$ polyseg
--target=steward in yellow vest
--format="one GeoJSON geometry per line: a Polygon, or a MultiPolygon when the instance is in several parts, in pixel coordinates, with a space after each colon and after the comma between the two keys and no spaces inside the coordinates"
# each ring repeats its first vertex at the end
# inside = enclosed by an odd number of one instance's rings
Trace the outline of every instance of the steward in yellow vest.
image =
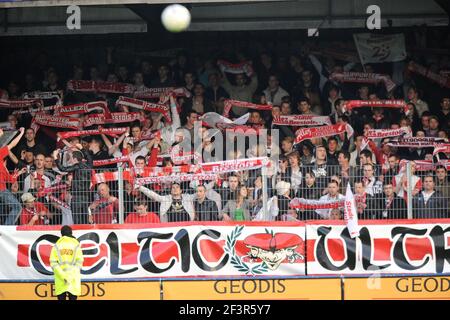
{"type": "Polygon", "coordinates": [[[67,225],[62,227],[61,232],[62,237],[58,240],[52,249],[50,257],[50,263],[54,273],[55,279],[55,295],[57,295],[59,300],[66,300],[67,295],[70,300],[76,300],[77,296],[81,295],[81,275],[80,271],[83,263],[83,254],[78,240],[73,237],[71,228],[67,225]]]}

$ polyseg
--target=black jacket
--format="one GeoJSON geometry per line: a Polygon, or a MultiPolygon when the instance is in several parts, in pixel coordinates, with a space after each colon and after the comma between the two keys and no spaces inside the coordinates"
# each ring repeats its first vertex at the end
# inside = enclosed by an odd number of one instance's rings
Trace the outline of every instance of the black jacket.
{"type": "Polygon", "coordinates": [[[374,197],[373,200],[368,203],[368,210],[366,210],[368,214],[366,219],[407,219],[407,208],[406,203],[404,199],[395,195],[392,202],[389,207],[387,207],[386,198],[383,193],[383,196],[377,195],[377,197],[374,197]]]}
{"type": "Polygon", "coordinates": [[[449,218],[449,210],[447,206],[447,201],[444,197],[439,191],[435,191],[428,200],[426,204],[425,203],[423,195],[423,192],[418,193],[413,199],[413,218],[416,219],[445,218],[449,218]]]}
{"type": "Polygon", "coordinates": [[[216,204],[213,200],[206,199],[201,203],[197,200],[194,201],[194,207],[196,215],[195,221],[217,221],[219,220],[218,215],[218,209],[216,204]]]}
{"type": "Polygon", "coordinates": [[[73,174],[72,184],[71,189],[74,197],[79,198],[88,198],[90,193],[91,175],[92,175],[93,161],[92,156],[90,152],[83,149],[82,151],[83,155],[86,160],[68,167],[63,166],[61,162],[62,157],[60,157],[56,163],[57,166],[60,171],[68,172],[73,174]]]}

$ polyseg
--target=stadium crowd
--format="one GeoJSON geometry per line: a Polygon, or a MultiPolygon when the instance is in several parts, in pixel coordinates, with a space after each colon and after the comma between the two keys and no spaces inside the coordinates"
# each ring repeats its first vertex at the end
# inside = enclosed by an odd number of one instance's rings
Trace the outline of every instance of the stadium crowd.
{"type": "MultiPolygon", "coordinates": [[[[118,223],[119,200],[123,198],[125,223],[142,223],[188,221],[249,220],[261,219],[263,178],[260,168],[218,174],[215,179],[167,180],[144,180],[158,170],[156,177],[191,174],[189,161],[195,158],[174,151],[187,135],[203,137],[202,148],[209,151],[216,139],[207,134],[205,126],[195,133],[195,123],[209,112],[227,116],[231,121],[250,113],[243,128],[252,129],[257,134],[266,128],[269,136],[267,145],[247,143],[246,150],[234,150],[227,159],[249,159],[261,156],[280,154],[267,170],[269,207],[272,220],[342,219],[343,208],[325,205],[343,199],[348,182],[355,196],[359,219],[407,218],[407,190],[406,161],[411,160],[413,218],[450,218],[448,206],[450,187],[448,177],[447,150],[435,152],[437,143],[448,143],[450,124],[450,81],[439,83],[415,71],[414,65],[422,66],[444,79],[449,77],[450,64],[447,56],[410,55],[405,61],[365,65],[338,59],[306,44],[301,51],[277,56],[266,50],[254,58],[237,51],[233,56],[219,54],[200,63],[187,51],[179,52],[176,57],[158,65],[150,59],[142,59],[132,66],[115,61],[113,48],[108,48],[103,65],[75,64],[69,68],[70,72],[62,72],[40,55],[28,72],[8,78],[0,92],[2,137],[15,131],[0,149],[0,156],[4,164],[0,165],[0,223],[10,225],[118,223]],[[347,128],[328,135],[313,135],[299,140],[299,129],[339,125],[347,128]],[[385,74],[396,83],[394,88],[387,86],[384,77],[375,77],[376,81],[352,80],[343,76],[349,72],[376,75],[385,74]],[[382,100],[404,100],[405,108],[377,107],[369,103],[382,100]],[[348,101],[369,101],[368,107],[346,108],[348,101]],[[159,112],[145,106],[141,101],[149,101],[168,108],[159,112]],[[118,166],[122,168],[124,192],[119,196],[118,166]],[[231,103],[231,110],[227,111],[228,99],[251,104],[247,108],[231,103]],[[70,108],[56,112],[58,106],[85,104],[82,109],[70,108]],[[308,116],[291,125],[287,122],[293,115],[308,116]],[[135,92],[160,93],[156,96],[136,96],[135,92]],[[279,143],[272,144],[274,129],[278,130],[279,143]],[[24,103],[28,99],[42,99],[43,104],[24,103]],[[54,93],[44,97],[31,94],[38,91],[54,93]],[[111,91],[95,86],[106,81],[111,91]],[[26,104],[26,108],[14,106],[14,101],[26,104]],[[155,89],[169,87],[178,89],[169,91],[155,89]],[[72,128],[69,119],[75,119],[77,125],[72,128]],[[307,119],[315,124],[301,125],[307,119]],[[105,102],[106,108],[102,104],[88,105],[100,101],[105,102]],[[136,183],[136,178],[143,178],[144,183],[136,183]],[[370,138],[370,131],[380,135],[370,138]],[[402,133],[390,135],[392,129],[402,133]],[[124,128],[113,133],[112,128],[124,128]],[[83,134],[81,130],[95,130],[83,134]],[[80,131],[79,135],[66,134],[80,131]]],[[[203,157],[203,164],[214,159],[203,157]]]]}

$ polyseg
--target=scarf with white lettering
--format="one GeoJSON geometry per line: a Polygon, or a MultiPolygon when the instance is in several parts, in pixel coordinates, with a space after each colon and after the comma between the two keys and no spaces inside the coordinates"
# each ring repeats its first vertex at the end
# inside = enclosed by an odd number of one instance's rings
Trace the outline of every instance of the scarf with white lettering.
{"type": "Polygon", "coordinates": [[[13,111],[12,115],[26,114],[35,115],[36,113],[40,113],[48,111],[52,111],[59,107],[58,105],[55,105],[51,106],[34,108],[30,108],[26,109],[18,110],[13,111]]]}
{"type": "Polygon", "coordinates": [[[135,89],[134,85],[125,83],[107,82],[101,81],[79,80],[69,80],[67,84],[67,89],[71,91],[84,92],[112,93],[119,94],[129,94],[134,93],[135,89]]]}
{"type": "Polygon", "coordinates": [[[219,60],[218,59],[217,64],[222,72],[225,72],[233,74],[238,74],[245,73],[248,77],[252,76],[254,72],[251,61],[245,61],[241,63],[235,64],[229,62],[224,60],[219,60]]]}
{"type": "Polygon", "coordinates": [[[162,103],[166,101],[168,96],[172,95],[176,97],[183,97],[190,98],[191,94],[186,88],[182,87],[177,88],[173,87],[163,87],[161,88],[146,88],[142,90],[133,92],[133,97],[139,99],[160,99],[162,103]]]}
{"type": "Polygon", "coordinates": [[[407,104],[404,100],[373,100],[375,101],[369,100],[348,100],[344,102],[343,112],[354,109],[355,108],[370,107],[379,108],[388,108],[403,109],[406,115],[409,111],[407,104]]]}
{"type": "Polygon", "coordinates": [[[129,155],[127,155],[123,156],[109,159],[98,160],[94,160],[93,162],[93,166],[96,167],[100,167],[109,165],[114,164],[126,162],[131,163],[131,160],[129,155]]]}
{"type": "Polygon", "coordinates": [[[218,174],[204,173],[200,173],[196,174],[186,174],[172,175],[164,176],[148,177],[136,178],[134,182],[138,185],[141,185],[153,183],[175,183],[195,181],[206,181],[215,180],[218,174]]]}
{"type": "Polygon", "coordinates": [[[332,73],[328,79],[340,82],[359,83],[366,83],[375,84],[379,82],[383,82],[386,88],[387,92],[392,91],[396,85],[391,79],[388,75],[372,73],[352,72],[345,72],[341,73],[332,73]]]}
{"type": "Polygon", "coordinates": [[[141,177],[155,177],[160,176],[177,174],[196,173],[201,173],[201,165],[182,165],[180,166],[158,167],[145,167],[141,169],[135,167],[134,170],[135,175],[139,175],[141,177]]]}
{"type": "Polygon", "coordinates": [[[390,137],[405,136],[410,136],[412,132],[410,127],[402,127],[398,129],[372,129],[368,130],[366,137],[369,139],[373,139],[390,137]]]}
{"type": "Polygon", "coordinates": [[[314,126],[327,125],[331,125],[330,119],[328,116],[306,115],[281,115],[274,118],[272,122],[273,125],[290,126],[314,126]]]}
{"type": "Polygon", "coordinates": [[[14,100],[0,99],[0,108],[24,108],[28,107],[29,108],[35,105],[39,106],[43,106],[43,101],[39,99],[32,99],[14,100]]]}
{"type": "Polygon", "coordinates": [[[91,102],[76,104],[65,106],[60,106],[55,108],[55,115],[68,116],[78,114],[85,114],[94,111],[102,111],[106,118],[111,119],[111,115],[106,101],[94,101],[96,102],[91,102]]]}
{"type": "Polygon", "coordinates": [[[423,76],[434,82],[438,83],[441,87],[445,87],[450,88],[450,77],[447,77],[433,72],[429,69],[418,64],[412,61],[408,64],[408,70],[423,76]]]}
{"type": "Polygon", "coordinates": [[[130,107],[150,112],[153,112],[162,113],[166,120],[166,121],[171,122],[170,114],[169,112],[169,108],[167,105],[154,103],[149,102],[132,98],[121,96],[120,96],[116,103],[117,106],[123,106],[130,107]]]}
{"type": "Polygon", "coordinates": [[[26,99],[36,99],[47,100],[56,99],[55,105],[62,105],[63,101],[63,91],[61,90],[59,91],[53,91],[43,92],[41,91],[27,92],[23,94],[23,98],[26,99]]]}
{"type": "Polygon", "coordinates": [[[236,107],[252,109],[259,110],[272,110],[272,105],[265,105],[257,104],[241,101],[229,99],[225,99],[224,104],[224,111],[223,116],[228,118],[229,116],[230,111],[233,106],[236,107]]]}
{"type": "MultiPolygon", "coordinates": [[[[441,160],[435,163],[431,160],[414,160],[415,165],[415,171],[433,171],[438,166],[443,166],[448,170],[450,170],[450,160],[441,160]]],[[[401,160],[399,164],[399,172],[406,171],[406,166],[409,160],[401,160]]]]}
{"type": "Polygon", "coordinates": [[[111,118],[107,118],[104,114],[90,114],[85,117],[83,123],[83,127],[88,127],[94,125],[112,124],[121,123],[131,123],[137,120],[142,122],[146,118],[138,112],[117,112],[115,113],[111,113],[111,118]]]}
{"type": "Polygon", "coordinates": [[[266,167],[270,166],[270,160],[266,157],[257,157],[259,158],[244,159],[230,160],[215,162],[204,163],[200,164],[202,172],[220,173],[235,172],[235,171],[259,169],[266,165],[266,167]]]}
{"type": "Polygon", "coordinates": [[[315,138],[319,138],[338,135],[342,133],[347,132],[349,138],[353,135],[354,131],[352,127],[348,124],[344,123],[340,123],[338,124],[319,127],[307,128],[302,128],[297,130],[295,139],[294,144],[297,144],[305,140],[315,138]]]}
{"type": "Polygon", "coordinates": [[[88,130],[73,131],[65,132],[59,132],[58,135],[58,140],[61,139],[66,139],[74,137],[83,136],[101,135],[102,134],[111,136],[116,138],[127,131],[127,128],[123,127],[113,128],[105,128],[99,127],[98,129],[88,130]]]}
{"type": "Polygon", "coordinates": [[[399,147],[420,148],[427,148],[434,147],[436,143],[443,142],[444,142],[444,138],[426,137],[412,137],[410,138],[403,138],[395,141],[391,141],[386,145],[393,147],[399,147]]]}
{"type": "Polygon", "coordinates": [[[33,120],[33,124],[35,125],[39,125],[51,127],[62,128],[77,130],[81,128],[81,123],[80,119],[68,117],[64,117],[51,115],[42,113],[38,113],[34,116],[33,120]]]}
{"type": "Polygon", "coordinates": [[[295,198],[290,201],[289,206],[290,207],[294,209],[310,210],[323,209],[328,209],[343,208],[344,206],[345,201],[343,200],[316,200],[300,198],[295,198]]]}

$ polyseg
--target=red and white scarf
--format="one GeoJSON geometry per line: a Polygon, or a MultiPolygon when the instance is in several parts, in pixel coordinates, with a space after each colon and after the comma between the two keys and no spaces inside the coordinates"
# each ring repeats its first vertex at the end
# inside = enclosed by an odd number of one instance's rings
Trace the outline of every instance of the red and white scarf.
{"type": "Polygon", "coordinates": [[[94,102],[83,103],[64,106],[59,106],[55,108],[55,115],[68,116],[78,114],[85,114],[94,111],[102,111],[106,118],[111,119],[111,114],[106,101],[96,101],[94,102]]]}
{"type": "Polygon", "coordinates": [[[347,132],[349,138],[353,136],[354,130],[349,124],[341,123],[339,124],[331,125],[319,127],[309,128],[304,128],[297,130],[295,139],[294,143],[297,144],[305,140],[315,138],[319,138],[338,135],[342,133],[347,132]]]}
{"type": "Polygon", "coordinates": [[[272,123],[273,125],[290,126],[312,126],[327,125],[331,125],[330,117],[326,116],[306,115],[281,115],[273,119],[272,123]]]}
{"type": "Polygon", "coordinates": [[[48,196],[50,200],[56,203],[64,208],[69,210],[71,209],[69,205],[68,204],[64,202],[52,195],[50,195],[48,196]]]}
{"type": "Polygon", "coordinates": [[[39,125],[51,127],[71,129],[76,130],[80,129],[81,125],[80,119],[68,117],[62,117],[51,115],[40,113],[38,113],[34,116],[32,125],[39,125]]]}
{"type": "Polygon", "coordinates": [[[429,69],[411,61],[408,66],[408,70],[423,76],[434,82],[438,83],[440,86],[450,88],[450,77],[447,77],[433,72],[429,69]]]}
{"type": "Polygon", "coordinates": [[[186,174],[172,175],[164,176],[148,177],[136,178],[134,182],[138,185],[141,185],[153,183],[167,183],[197,181],[208,181],[215,180],[218,174],[204,173],[200,173],[196,174],[186,174]]]}
{"type": "Polygon", "coordinates": [[[32,99],[14,100],[0,99],[0,108],[22,108],[31,107],[35,105],[39,106],[43,106],[43,101],[39,99],[32,99]]]}
{"type": "Polygon", "coordinates": [[[310,210],[323,209],[328,209],[343,208],[344,206],[345,201],[343,200],[316,200],[300,198],[295,198],[290,201],[289,206],[290,207],[294,209],[310,210]]]}
{"type": "Polygon", "coordinates": [[[159,139],[161,136],[161,134],[160,130],[153,132],[149,130],[145,131],[147,132],[142,133],[142,135],[137,139],[133,139],[133,141],[134,143],[147,140],[152,140],[158,137],[159,139]]]}
{"type": "Polygon", "coordinates": [[[202,172],[221,173],[232,172],[244,170],[250,170],[259,169],[266,165],[266,167],[270,166],[270,160],[266,157],[260,157],[258,158],[245,159],[229,160],[216,162],[204,163],[200,164],[202,172]]]}
{"type": "Polygon", "coordinates": [[[142,177],[153,177],[165,175],[179,174],[194,173],[200,173],[201,167],[200,165],[180,165],[182,166],[159,167],[146,167],[142,169],[134,168],[135,175],[139,175],[142,177]]]}
{"type": "Polygon", "coordinates": [[[433,156],[439,153],[450,153],[450,144],[446,143],[436,143],[434,146],[433,156]]]}
{"type": "Polygon", "coordinates": [[[312,54],[319,55],[326,57],[330,57],[330,56],[338,60],[340,60],[350,62],[359,63],[360,61],[359,57],[353,52],[346,50],[332,48],[326,47],[322,47],[324,48],[317,48],[313,49],[310,51],[312,54]]]}
{"type": "Polygon", "coordinates": [[[237,107],[244,108],[259,110],[272,110],[272,105],[265,105],[257,104],[241,101],[229,99],[224,100],[224,111],[223,116],[228,118],[229,116],[230,111],[233,106],[237,107]]]}
{"type": "Polygon", "coordinates": [[[443,138],[427,137],[412,137],[410,138],[403,138],[395,141],[391,141],[387,144],[388,146],[397,147],[422,148],[426,148],[433,147],[437,143],[442,142],[445,140],[443,138]]]}
{"type": "MultiPolygon", "coordinates": [[[[440,160],[440,161],[435,163],[434,164],[432,160],[414,160],[415,165],[415,171],[431,171],[435,170],[436,166],[440,166],[439,165],[443,166],[448,170],[450,170],[450,160],[440,160]]],[[[401,160],[399,164],[399,168],[400,172],[405,171],[406,171],[406,166],[409,161],[410,160],[401,160]]]]}
{"type": "Polygon", "coordinates": [[[34,115],[37,113],[47,112],[48,111],[52,111],[59,107],[60,106],[54,105],[52,106],[42,107],[34,108],[30,108],[26,109],[18,110],[13,111],[13,115],[23,114],[27,114],[34,115]]]}
{"type": "Polygon", "coordinates": [[[43,92],[41,91],[27,92],[23,94],[23,98],[26,99],[36,99],[45,100],[56,99],[56,105],[62,105],[63,101],[63,91],[61,90],[59,91],[53,91],[43,92]]]}
{"type": "MultiPolygon", "coordinates": [[[[97,184],[101,183],[105,183],[119,180],[119,173],[118,171],[110,172],[105,172],[97,173],[93,170],[92,169],[91,182],[91,187],[97,184]]],[[[129,170],[124,170],[123,173],[123,179],[131,184],[133,184],[134,177],[133,173],[129,170]]]]}
{"type": "Polygon", "coordinates": [[[167,105],[154,103],[149,102],[132,98],[124,97],[125,96],[120,96],[116,103],[117,106],[123,106],[130,107],[145,111],[152,112],[162,113],[168,122],[171,122],[171,120],[169,112],[169,108],[167,105]]]}
{"type": "Polygon", "coordinates": [[[67,84],[67,89],[71,91],[88,92],[110,93],[123,94],[129,94],[134,93],[135,89],[134,85],[130,84],[123,83],[109,82],[98,81],[82,80],[69,80],[67,84]]]}
{"type": "Polygon", "coordinates": [[[37,197],[42,197],[47,195],[47,194],[60,191],[65,190],[68,188],[67,184],[63,183],[65,184],[61,184],[50,187],[40,189],[37,194],[37,197]]]}
{"type": "Polygon", "coordinates": [[[123,127],[117,128],[103,128],[99,127],[98,129],[90,130],[71,131],[69,132],[59,132],[58,135],[58,140],[61,139],[66,139],[74,137],[92,135],[102,135],[100,134],[108,135],[113,137],[117,137],[127,131],[127,128],[123,127]]]}
{"type": "Polygon", "coordinates": [[[385,87],[388,92],[392,91],[396,85],[391,79],[388,75],[372,73],[352,72],[345,72],[341,73],[332,73],[328,79],[341,82],[360,83],[368,83],[375,84],[379,82],[384,82],[385,87]]]}
{"type": "Polygon", "coordinates": [[[143,121],[146,119],[138,112],[117,112],[115,113],[111,113],[111,118],[107,118],[104,114],[90,114],[85,117],[83,123],[83,127],[88,127],[94,125],[112,124],[121,123],[129,123],[133,122],[137,120],[139,121],[143,121]]]}
{"type": "Polygon", "coordinates": [[[168,97],[172,95],[176,97],[183,97],[190,98],[191,94],[186,88],[182,87],[177,88],[173,87],[164,87],[160,88],[145,88],[142,90],[133,92],[133,97],[139,99],[161,99],[161,102],[166,102],[168,97]]]}
{"type": "Polygon", "coordinates": [[[218,59],[217,64],[222,72],[225,72],[234,74],[238,74],[245,73],[248,77],[252,76],[254,72],[251,61],[246,61],[241,63],[235,64],[233,64],[227,61],[223,60],[219,60],[218,59]]]}
{"type": "Polygon", "coordinates": [[[93,166],[96,167],[106,166],[108,165],[126,162],[131,162],[130,156],[128,155],[123,156],[109,159],[98,160],[94,160],[93,162],[93,166]]]}
{"type": "Polygon", "coordinates": [[[402,127],[398,129],[372,129],[368,130],[366,137],[369,139],[373,139],[390,137],[405,136],[410,136],[412,132],[410,127],[402,127]]]}
{"type": "Polygon", "coordinates": [[[380,108],[388,108],[403,109],[405,113],[406,114],[407,114],[409,110],[407,106],[407,103],[403,100],[373,100],[375,101],[369,100],[348,100],[344,102],[343,112],[344,112],[348,110],[351,110],[355,108],[370,107],[380,108]]]}

